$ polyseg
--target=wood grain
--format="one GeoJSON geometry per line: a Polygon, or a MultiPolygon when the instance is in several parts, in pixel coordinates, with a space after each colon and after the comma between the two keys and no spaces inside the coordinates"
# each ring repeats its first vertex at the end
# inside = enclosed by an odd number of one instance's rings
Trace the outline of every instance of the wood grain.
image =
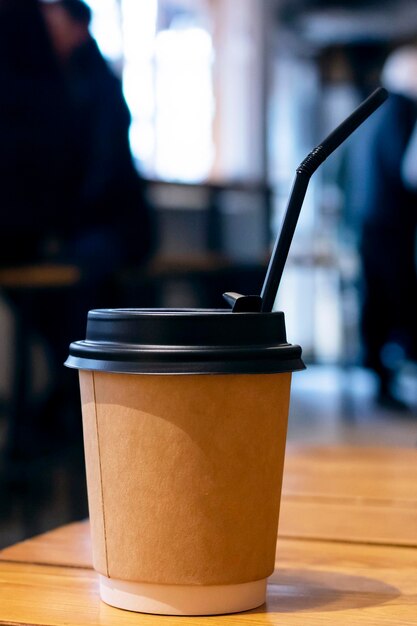
{"type": "Polygon", "coordinates": [[[345,448],[291,449],[287,455],[281,516],[281,533],[277,547],[277,568],[269,582],[267,604],[253,611],[229,616],[186,618],[139,615],[109,607],[99,600],[96,575],[92,568],[88,522],[75,523],[3,550],[0,554],[0,625],[73,626],[126,626],[137,624],[148,626],[209,625],[213,624],[266,626],[317,625],[417,625],[417,567],[416,530],[416,488],[417,450],[345,448]],[[322,535],[327,541],[285,538],[284,533],[316,537],[322,535]],[[410,546],[377,545],[401,542],[410,546]],[[328,541],[338,537],[345,541],[328,541]]]}
{"type": "Polygon", "coordinates": [[[280,536],[312,538],[374,543],[417,546],[417,449],[336,446],[332,447],[311,447],[289,448],[285,463],[279,532],[280,536]]]}
{"type": "Polygon", "coordinates": [[[4,549],[0,551],[0,561],[7,561],[34,564],[53,565],[92,569],[90,530],[88,521],[73,523],[29,539],[4,549]]]}
{"type": "MultiPolygon", "coordinates": [[[[417,449],[367,448],[340,446],[331,448],[323,447],[290,447],[286,455],[279,533],[283,537],[325,539],[358,542],[417,546],[417,449]]],[[[15,545],[0,552],[0,560],[10,560],[53,565],[68,565],[78,567],[91,567],[91,550],[88,530],[84,523],[76,523],[15,545]],[[78,545],[75,553],[71,547],[74,542],[78,545]]]]}
{"type": "Polygon", "coordinates": [[[342,625],[356,624],[405,626],[417,624],[417,575],[415,566],[417,551],[412,548],[389,547],[281,539],[278,544],[278,568],[270,580],[266,605],[252,611],[228,616],[189,618],[150,616],[126,612],[108,606],[101,602],[98,595],[96,575],[93,570],[0,562],[0,624],[5,625],[70,626],[128,626],[132,624],[147,626],[200,626],[213,624],[266,626],[317,625],[323,624],[342,625]]]}
{"type": "Polygon", "coordinates": [[[368,447],[352,446],[288,446],[285,463],[283,489],[286,494],[325,496],[335,498],[367,498],[408,503],[417,501],[417,487],[415,479],[415,473],[417,469],[417,449],[409,448],[368,447]]]}

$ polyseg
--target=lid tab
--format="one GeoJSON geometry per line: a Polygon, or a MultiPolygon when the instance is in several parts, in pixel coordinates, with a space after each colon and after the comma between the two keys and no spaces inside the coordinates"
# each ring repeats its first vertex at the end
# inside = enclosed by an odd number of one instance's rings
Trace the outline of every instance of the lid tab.
{"type": "Polygon", "coordinates": [[[226,301],[232,308],[232,312],[260,312],[262,307],[262,300],[261,296],[257,295],[251,295],[247,296],[234,292],[227,292],[223,294],[223,297],[226,301]]]}

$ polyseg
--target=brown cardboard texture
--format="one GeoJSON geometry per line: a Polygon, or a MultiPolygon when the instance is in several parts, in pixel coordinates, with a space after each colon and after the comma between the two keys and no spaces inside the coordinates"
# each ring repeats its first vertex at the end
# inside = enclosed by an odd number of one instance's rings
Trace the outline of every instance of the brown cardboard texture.
{"type": "Polygon", "coordinates": [[[210,585],[241,583],[265,578],[273,572],[286,433],[291,374],[245,375],[132,375],[80,371],[88,487],[95,568],[104,575],[122,580],[152,583],[210,585]]]}

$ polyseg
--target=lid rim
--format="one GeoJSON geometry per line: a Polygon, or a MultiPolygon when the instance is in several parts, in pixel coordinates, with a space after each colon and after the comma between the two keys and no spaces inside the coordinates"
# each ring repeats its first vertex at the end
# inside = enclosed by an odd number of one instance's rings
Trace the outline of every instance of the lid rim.
{"type": "Polygon", "coordinates": [[[305,368],[301,358],[301,347],[287,343],[284,314],[280,312],[261,313],[257,312],[247,312],[235,313],[227,309],[96,309],[88,312],[86,339],[71,343],[66,366],[76,368],[111,372],[142,373],[267,373],[299,370],[305,368]]]}
{"type": "Polygon", "coordinates": [[[148,362],[128,361],[112,361],[93,359],[83,359],[78,357],[70,356],[64,364],[69,368],[84,371],[94,371],[118,374],[141,375],[222,375],[257,374],[290,373],[307,369],[301,358],[286,359],[279,362],[257,362],[252,360],[231,362],[227,361],[216,361],[209,362],[205,361],[172,363],[172,362],[163,363],[155,361],[148,362]]]}

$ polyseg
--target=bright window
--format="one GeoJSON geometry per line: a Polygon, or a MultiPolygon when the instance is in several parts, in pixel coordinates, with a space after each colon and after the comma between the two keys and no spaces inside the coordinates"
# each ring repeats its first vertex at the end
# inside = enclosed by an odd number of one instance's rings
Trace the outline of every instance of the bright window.
{"type": "Polygon", "coordinates": [[[212,133],[214,106],[212,71],[214,57],[211,33],[207,25],[209,21],[204,3],[198,3],[198,8],[190,9],[190,3],[173,2],[165,0],[87,0],[93,12],[92,33],[105,57],[122,71],[124,94],[132,115],[130,138],[132,151],[142,171],[150,176],[193,182],[202,180],[209,175],[214,157],[214,147],[212,133]]]}

